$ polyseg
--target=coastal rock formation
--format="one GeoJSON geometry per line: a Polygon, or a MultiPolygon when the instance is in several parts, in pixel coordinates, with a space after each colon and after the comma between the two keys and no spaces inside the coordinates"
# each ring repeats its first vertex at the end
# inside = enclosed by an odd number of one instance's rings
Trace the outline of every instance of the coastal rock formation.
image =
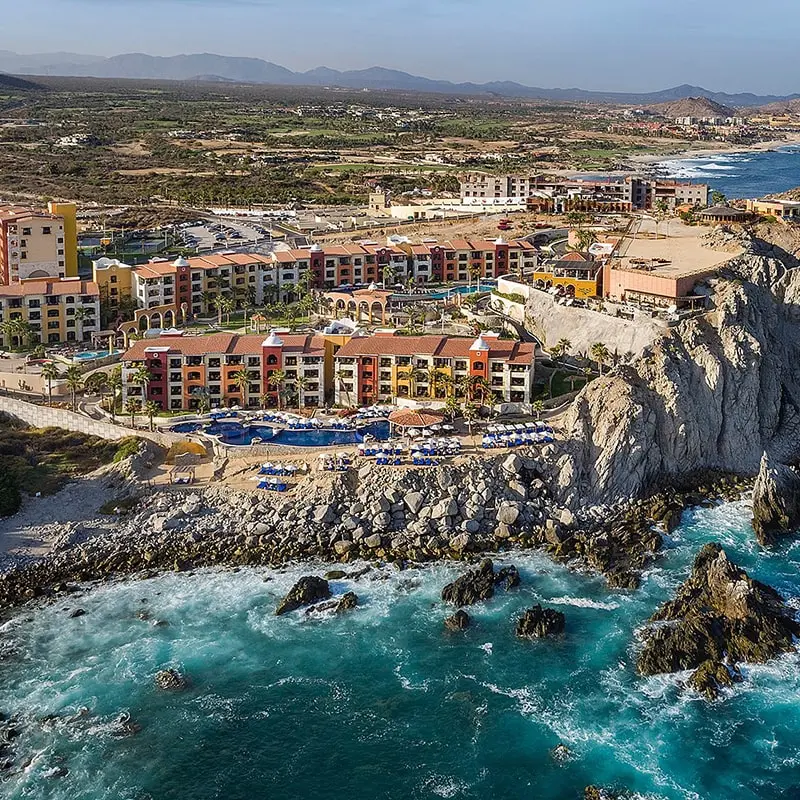
{"type": "Polygon", "coordinates": [[[330,598],[332,594],[327,581],[316,576],[304,576],[292,587],[276,608],[275,615],[281,615],[311,604],[330,598]]]}
{"type": "Polygon", "coordinates": [[[794,648],[793,637],[800,635],[800,627],[792,611],[774,589],[749,577],[745,571],[730,562],[720,544],[706,544],[695,559],[690,576],[677,591],[675,599],[664,604],[649,620],[653,623],[663,623],[645,630],[643,648],[637,660],[638,671],[645,676],[703,667],[691,681],[703,690],[713,682],[724,685],[725,678],[717,665],[742,662],[764,662],[794,648]]]}
{"type": "Polygon", "coordinates": [[[772,544],[778,536],[797,528],[800,521],[800,476],[791,467],[778,463],[765,452],[762,457],[760,469],[753,490],[753,527],[758,541],[763,545],[772,544]]]}
{"type": "Polygon", "coordinates": [[[702,663],[690,677],[687,683],[689,687],[702,694],[709,700],[715,700],[723,688],[730,687],[743,679],[738,669],[729,666],[719,661],[707,660],[702,663]]]}
{"type": "Polygon", "coordinates": [[[447,629],[451,631],[459,631],[467,629],[471,623],[471,619],[467,612],[462,609],[460,609],[451,616],[446,617],[444,620],[444,624],[447,629]]]}
{"type": "Polygon", "coordinates": [[[346,593],[339,599],[335,608],[335,612],[339,613],[357,608],[358,602],[358,596],[353,592],[351,591],[346,593]]]}
{"type": "Polygon", "coordinates": [[[174,668],[162,670],[157,673],[155,677],[156,685],[162,690],[180,691],[188,687],[188,681],[184,675],[174,668]]]}
{"type": "Polygon", "coordinates": [[[494,594],[496,585],[503,585],[507,591],[519,584],[519,574],[514,566],[507,567],[495,572],[493,563],[491,559],[484,559],[477,568],[469,571],[444,587],[442,594],[442,601],[461,607],[491,598],[494,594]]]}
{"type": "Polygon", "coordinates": [[[543,638],[563,633],[565,626],[565,615],[553,609],[544,609],[538,604],[524,612],[523,616],[518,621],[516,627],[516,635],[521,638],[543,638]]]}
{"type": "Polygon", "coordinates": [[[555,465],[557,499],[575,509],[591,503],[611,503],[640,495],[649,488],[697,472],[709,470],[755,476],[762,452],[768,450],[787,463],[800,453],[800,323],[800,270],[787,270],[783,261],[764,253],[760,242],[752,241],[748,253],[726,264],[725,278],[716,281],[713,312],[683,321],[641,354],[631,365],[619,367],[585,387],[565,416],[564,427],[569,443],[555,465]]]}

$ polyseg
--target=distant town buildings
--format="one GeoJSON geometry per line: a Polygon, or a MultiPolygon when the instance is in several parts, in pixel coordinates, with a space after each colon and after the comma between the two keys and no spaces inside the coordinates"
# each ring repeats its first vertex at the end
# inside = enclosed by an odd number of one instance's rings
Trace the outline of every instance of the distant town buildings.
{"type": "Polygon", "coordinates": [[[469,173],[460,179],[460,193],[463,203],[479,205],[491,205],[515,200],[525,202],[530,208],[553,213],[562,213],[573,210],[623,213],[658,208],[662,205],[671,210],[680,205],[704,206],[708,205],[709,187],[705,184],[668,181],[630,176],[592,180],[549,179],[539,175],[493,175],[482,173],[469,173]]]}

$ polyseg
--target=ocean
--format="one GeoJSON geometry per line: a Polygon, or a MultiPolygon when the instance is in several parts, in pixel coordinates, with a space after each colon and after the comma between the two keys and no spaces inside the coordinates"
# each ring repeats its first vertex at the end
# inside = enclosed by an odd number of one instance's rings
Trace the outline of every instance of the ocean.
{"type": "Polygon", "coordinates": [[[464,633],[446,632],[442,620],[452,610],[439,603],[440,589],[464,569],[455,563],[401,571],[391,567],[376,569],[355,581],[332,581],[336,594],[351,589],[361,598],[357,610],[337,616],[274,615],[275,604],[301,574],[322,574],[326,565],[171,574],[138,582],[120,582],[41,609],[24,611],[2,627],[0,711],[20,717],[14,766],[3,774],[2,797],[59,800],[226,800],[334,798],[353,800],[447,798],[579,800],[587,783],[629,788],[643,798],[764,799],[800,796],[800,658],[794,654],[743,671],[746,679],[713,704],[679,688],[684,675],[641,678],[634,671],[638,629],[659,604],[671,597],[703,542],[720,541],[735,561],[797,603],[800,592],[800,539],[766,552],[755,544],[745,502],[689,511],[636,592],[608,591],[599,577],[573,572],[536,553],[507,553],[497,561],[519,566],[523,585],[470,609],[475,625],[464,633]],[[526,643],[515,638],[513,624],[522,611],[539,601],[566,613],[566,634],[560,639],[526,643]],[[183,670],[192,683],[186,691],[172,694],[155,688],[154,673],[169,666],[183,670]],[[115,720],[124,712],[142,727],[137,736],[115,737],[115,720]],[[572,752],[572,759],[559,764],[549,752],[563,742],[572,752]],[[87,613],[69,617],[78,606],[87,613]]]}
{"type": "Polygon", "coordinates": [[[800,186],[800,145],[791,145],[768,151],[718,154],[686,159],[672,159],[659,162],[653,166],[659,175],[673,179],[708,183],[712,189],[721,192],[731,199],[740,198],[755,198],[770,194],[783,192],[800,186]]]}

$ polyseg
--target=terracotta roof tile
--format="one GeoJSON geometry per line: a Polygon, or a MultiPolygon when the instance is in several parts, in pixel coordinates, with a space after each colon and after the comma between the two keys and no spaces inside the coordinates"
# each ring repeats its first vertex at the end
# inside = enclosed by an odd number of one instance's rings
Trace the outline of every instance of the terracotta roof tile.
{"type": "Polygon", "coordinates": [[[70,295],[99,295],[98,285],[94,282],[68,278],[63,280],[29,280],[0,287],[0,296],[12,296],[17,297],[43,295],[61,296],[70,295]]]}

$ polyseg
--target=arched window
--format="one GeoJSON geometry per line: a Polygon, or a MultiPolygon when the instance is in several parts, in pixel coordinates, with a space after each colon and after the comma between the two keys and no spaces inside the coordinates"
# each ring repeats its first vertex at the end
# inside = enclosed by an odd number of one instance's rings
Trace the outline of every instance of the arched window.
{"type": "Polygon", "coordinates": [[[270,365],[274,365],[278,363],[278,359],[277,358],[274,354],[270,354],[267,358],[267,364],[270,365]]]}

